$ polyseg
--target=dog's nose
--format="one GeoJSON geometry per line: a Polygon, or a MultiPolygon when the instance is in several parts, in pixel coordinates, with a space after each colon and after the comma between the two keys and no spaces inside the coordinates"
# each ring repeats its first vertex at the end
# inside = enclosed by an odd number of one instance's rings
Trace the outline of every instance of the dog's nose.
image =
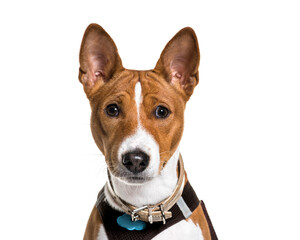
{"type": "Polygon", "coordinates": [[[129,152],[123,155],[122,158],[122,162],[125,167],[131,172],[137,174],[135,173],[139,173],[145,170],[149,163],[149,156],[145,153],[141,151],[132,151],[134,152],[129,152]]]}

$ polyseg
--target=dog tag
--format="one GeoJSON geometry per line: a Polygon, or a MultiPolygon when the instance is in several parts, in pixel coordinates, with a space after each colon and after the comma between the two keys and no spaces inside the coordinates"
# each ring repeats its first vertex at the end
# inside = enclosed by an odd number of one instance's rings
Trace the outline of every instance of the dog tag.
{"type": "Polygon", "coordinates": [[[118,225],[131,231],[133,230],[137,230],[140,231],[146,228],[146,223],[140,220],[136,221],[132,221],[130,216],[128,214],[124,214],[124,215],[118,217],[117,220],[118,225]]]}

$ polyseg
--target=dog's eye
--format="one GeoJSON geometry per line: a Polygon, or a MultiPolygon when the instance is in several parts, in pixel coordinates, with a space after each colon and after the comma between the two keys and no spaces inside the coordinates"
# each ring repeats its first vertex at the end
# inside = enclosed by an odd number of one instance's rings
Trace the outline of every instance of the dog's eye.
{"type": "Polygon", "coordinates": [[[162,106],[158,106],[155,110],[155,117],[158,118],[167,118],[169,116],[170,112],[167,108],[162,106]]]}
{"type": "Polygon", "coordinates": [[[111,117],[117,117],[119,114],[119,109],[117,105],[118,104],[111,104],[107,106],[105,110],[106,114],[111,117]]]}

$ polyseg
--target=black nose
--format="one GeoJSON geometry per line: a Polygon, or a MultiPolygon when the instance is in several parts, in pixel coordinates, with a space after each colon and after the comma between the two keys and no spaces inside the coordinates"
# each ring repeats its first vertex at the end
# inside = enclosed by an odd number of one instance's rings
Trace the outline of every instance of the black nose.
{"type": "Polygon", "coordinates": [[[123,155],[122,158],[122,162],[125,167],[131,172],[137,174],[135,173],[139,173],[145,170],[149,163],[149,156],[143,152],[141,151],[132,151],[134,152],[129,152],[123,155]]]}

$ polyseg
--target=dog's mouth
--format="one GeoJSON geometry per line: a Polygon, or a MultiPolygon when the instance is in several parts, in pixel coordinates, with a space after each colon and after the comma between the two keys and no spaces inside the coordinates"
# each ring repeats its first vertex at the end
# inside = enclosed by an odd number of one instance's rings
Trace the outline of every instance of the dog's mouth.
{"type": "Polygon", "coordinates": [[[137,174],[133,174],[126,172],[120,171],[122,172],[116,171],[109,171],[109,174],[111,174],[115,177],[119,179],[119,180],[128,184],[143,184],[147,182],[152,180],[154,178],[151,176],[147,176],[147,174],[143,173],[137,174]]]}
{"type": "Polygon", "coordinates": [[[131,176],[133,177],[128,177],[120,179],[123,181],[126,181],[127,183],[134,184],[142,184],[151,180],[153,179],[149,177],[143,177],[131,176]]]}
{"type": "Polygon", "coordinates": [[[124,182],[128,184],[143,184],[153,179],[152,177],[142,176],[129,176],[131,175],[126,176],[122,175],[124,176],[115,176],[119,179],[124,182]]]}

